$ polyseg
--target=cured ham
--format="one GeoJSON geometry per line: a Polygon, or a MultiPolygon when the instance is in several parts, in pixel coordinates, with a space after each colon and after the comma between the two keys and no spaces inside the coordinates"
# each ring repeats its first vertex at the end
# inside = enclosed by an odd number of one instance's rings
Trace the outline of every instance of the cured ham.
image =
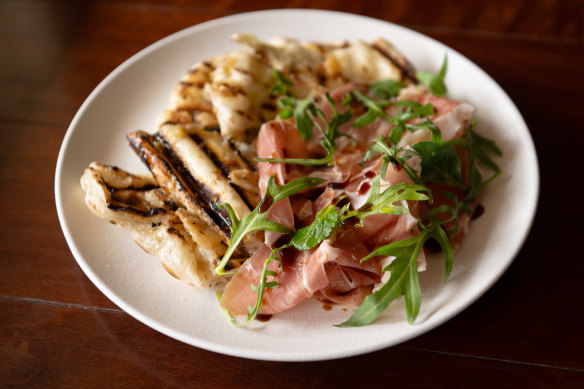
{"type": "MultiPolygon", "coordinates": [[[[368,254],[368,250],[359,240],[352,230],[340,231],[336,239],[326,240],[315,249],[291,254],[278,254],[282,262],[282,268],[278,271],[279,261],[270,262],[271,270],[278,272],[278,287],[266,289],[260,314],[276,314],[291,308],[320,292],[319,296],[335,302],[351,302],[353,306],[360,304],[363,299],[354,299],[357,293],[347,296],[353,291],[365,288],[370,292],[374,284],[380,281],[381,269],[377,261],[359,263],[360,258],[368,254]]],[[[224,290],[221,301],[221,306],[234,314],[247,314],[247,307],[255,305],[257,294],[250,288],[250,284],[257,284],[265,261],[272,251],[268,246],[263,246],[242,266],[224,290]]],[[[367,295],[360,293],[363,298],[367,295]]]]}
{"type": "MultiPolygon", "coordinates": [[[[275,314],[288,309],[312,297],[345,305],[358,306],[381,280],[382,270],[381,262],[389,263],[387,259],[381,258],[360,263],[360,259],[366,256],[379,246],[418,235],[418,218],[420,210],[418,202],[402,201],[401,205],[410,212],[403,214],[376,214],[365,217],[360,225],[343,227],[311,250],[301,251],[289,248],[277,254],[280,261],[272,261],[269,269],[278,275],[268,277],[268,281],[277,281],[278,287],[266,288],[260,312],[264,314],[275,314]]],[[[317,212],[345,196],[352,209],[357,209],[366,203],[371,191],[373,178],[381,172],[382,157],[378,156],[362,164],[364,154],[375,139],[381,136],[389,137],[392,126],[387,120],[377,119],[365,126],[357,128],[351,125],[357,115],[339,127],[339,131],[347,136],[337,138],[334,164],[330,166],[306,166],[273,162],[258,163],[260,195],[265,194],[268,180],[273,176],[279,185],[303,176],[316,176],[325,180],[316,194],[300,194],[279,201],[268,210],[268,219],[294,230],[312,223],[317,212]]],[[[312,141],[305,142],[292,122],[279,119],[265,123],[260,129],[257,146],[259,158],[275,159],[300,158],[322,158],[322,132],[315,127],[312,141]]],[[[266,232],[264,245],[239,269],[224,291],[221,301],[222,306],[233,314],[247,314],[248,307],[256,305],[257,293],[249,286],[259,284],[264,263],[281,237],[280,233],[266,232]]],[[[402,97],[423,105],[429,103],[434,107],[433,121],[440,129],[447,140],[460,137],[468,124],[473,110],[469,105],[433,95],[413,86],[402,91],[402,97]]],[[[404,169],[390,166],[381,181],[380,191],[400,183],[414,183],[404,169]]],[[[346,95],[356,89],[365,90],[351,83],[330,92],[330,96],[340,115],[348,109],[342,102],[346,95]]],[[[430,131],[423,130],[414,132],[406,131],[401,141],[402,148],[430,138],[430,131]]],[[[321,98],[318,105],[327,120],[331,120],[333,109],[330,103],[321,98]]],[[[418,261],[418,270],[425,270],[425,253],[421,251],[418,261]]],[[[468,218],[463,218],[461,232],[455,236],[456,243],[464,234],[468,218]]],[[[448,200],[439,194],[436,199],[439,205],[448,200]]],[[[409,163],[414,169],[419,167],[414,160],[409,163]]],[[[420,119],[412,119],[411,123],[420,123],[420,119]]],[[[430,208],[424,204],[423,212],[427,212],[430,208]]],[[[395,111],[395,106],[386,109],[395,111]]]]}

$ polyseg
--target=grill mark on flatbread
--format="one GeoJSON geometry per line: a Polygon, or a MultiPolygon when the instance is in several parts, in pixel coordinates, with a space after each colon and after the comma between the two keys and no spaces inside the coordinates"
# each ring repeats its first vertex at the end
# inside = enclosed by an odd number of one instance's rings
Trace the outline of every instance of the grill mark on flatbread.
{"type": "Polygon", "coordinates": [[[218,83],[217,86],[222,94],[226,94],[228,93],[232,96],[240,95],[245,96],[247,96],[247,92],[242,88],[238,85],[230,84],[229,84],[225,82],[221,83],[218,83]]]}
{"type": "Polygon", "coordinates": [[[221,161],[219,157],[208,148],[204,140],[195,133],[188,134],[196,144],[200,146],[205,153],[214,164],[216,166],[220,169],[224,177],[227,178],[229,177],[229,168],[221,161]]]}
{"type": "Polygon", "coordinates": [[[178,177],[182,178],[186,186],[193,195],[193,199],[197,202],[200,207],[212,211],[207,213],[220,228],[230,235],[231,229],[231,220],[228,213],[224,207],[219,211],[218,204],[219,195],[215,193],[209,188],[192,176],[182,161],[163,137],[157,133],[156,140],[161,146],[162,151],[165,156],[178,173],[178,177]]]}
{"type": "MultiPolygon", "coordinates": [[[[253,163],[249,161],[237,147],[231,139],[225,139],[221,137],[220,132],[220,128],[216,126],[202,128],[204,131],[211,134],[207,134],[199,132],[194,132],[201,138],[202,138],[207,145],[211,140],[208,136],[216,136],[218,142],[222,143],[224,145],[224,151],[230,153],[234,153],[238,157],[234,159],[238,162],[238,168],[246,168],[255,173],[257,170],[253,163]]],[[[192,134],[194,130],[189,130],[189,133],[192,134]]]]}
{"type": "Polygon", "coordinates": [[[142,217],[151,217],[168,212],[162,208],[151,208],[146,211],[142,211],[135,208],[131,206],[124,206],[114,205],[113,203],[109,203],[107,207],[113,211],[132,213],[138,215],[142,217]]]}
{"type": "Polygon", "coordinates": [[[257,170],[253,163],[248,160],[232,141],[230,138],[228,141],[228,143],[230,146],[245,163],[249,169],[253,172],[256,172],[257,170]]]}
{"type": "MultiPolygon", "coordinates": [[[[144,217],[150,217],[168,212],[166,209],[158,207],[149,207],[145,204],[143,199],[137,198],[139,197],[131,192],[144,192],[157,189],[159,187],[152,184],[148,184],[144,186],[135,186],[131,185],[123,187],[111,185],[101,176],[98,182],[106,188],[109,193],[109,197],[106,202],[107,207],[113,211],[123,212],[135,214],[144,217]],[[118,193],[122,193],[124,192],[129,193],[129,196],[118,196],[118,193]]],[[[119,171],[119,168],[112,166],[108,166],[115,171],[119,171]]],[[[90,170],[94,171],[96,170],[90,167],[90,170]]]]}
{"type": "Polygon", "coordinates": [[[167,143],[158,135],[152,136],[142,131],[137,131],[127,135],[131,146],[154,175],[161,186],[168,186],[167,190],[173,194],[172,186],[176,186],[177,192],[183,195],[178,200],[185,203],[185,207],[205,217],[210,224],[214,224],[224,235],[227,240],[230,236],[231,232],[231,222],[228,214],[224,215],[216,209],[218,206],[211,201],[216,194],[205,192],[207,200],[201,197],[201,193],[197,190],[200,186],[187,170],[179,159],[169,160],[173,153],[163,144],[167,143]]]}
{"type": "Polygon", "coordinates": [[[271,102],[264,102],[261,104],[261,108],[271,111],[276,112],[278,108],[277,108],[276,104],[275,104],[271,102]]]}
{"type": "MultiPolygon", "coordinates": [[[[192,133],[189,136],[195,143],[201,147],[201,148],[213,163],[221,172],[228,181],[230,175],[230,171],[228,167],[223,163],[219,157],[208,148],[203,139],[196,134],[192,133]]],[[[255,207],[252,203],[247,197],[244,191],[234,184],[230,183],[230,185],[240,196],[249,209],[254,209],[255,207]]]]}
{"type": "Polygon", "coordinates": [[[378,52],[386,58],[391,62],[398,68],[399,68],[402,74],[402,80],[407,79],[415,84],[419,83],[415,77],[415,70],[411,64],[404,58],[397,58],[384,48],[377,43],[373,43],[371,46],[378,52]]]}

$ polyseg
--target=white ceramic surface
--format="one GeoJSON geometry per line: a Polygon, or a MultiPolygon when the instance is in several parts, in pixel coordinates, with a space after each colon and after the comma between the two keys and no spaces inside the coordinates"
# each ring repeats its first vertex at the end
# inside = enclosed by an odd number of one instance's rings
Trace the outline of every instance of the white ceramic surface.
{"type": "Polygon", "coordinates": [[[275,10],[241,14],[214,20],[176,33],[146,48],[119,66],[90,95],[76,114],[64,139],[57,164],[55,185],[57,210],[64,234],[74,256],[85,273],[106,296],[132,316],[156,330],[189,344],[217,352],[246,358],[287,361],[303,361],[339,358],[373,351],[400,343],[428,331],[456,315],[487,291],[508,267],[520,249],[529,231],[536,209],[539,185],[538,164],[532,140],[522,117],[505,92],[485,73],[473,63],[452,49],[419,33],[385,22],[360,16],[326,11],[298,10],[275,10]],[[213,292],[194,288],[177,281],[164,271],[157,258],[145,254],[132,240],[127,232],[93,216],[85,207],[79,179],[84,169],[92,160],[117,165],[129,171],[142,172],[147,171],[125,141],[125,134],[136,129],[153,130],[157,115],[166,107],[171,89],[190,64],[237,48],[227,37],[236,32],[252,32],[264,40],[279,35],[309,40],[330,41],[384,37],[392,42],[420,69],[437,72],[444,56],[448,53],[449,65],[446,81],[450,97],[472,103],[476,107],[477,131],[496,140],[505,155],[498,161],[504,173],[489,187],[483,201],[486,212],[471,225],[471,233],[456,255],[452,276],[447,284],[442,284],[443,260],[429,260],[428,271],[421,274],[423,297],[421,311],[414,326],[406,323],[403,299],[396,301],[374,324],[359,328],[337,328],[332,325],[343,321],[352,313],[337,306],[326,312],[319,302],[309,301],[264,323],[257,322],[245,328],[233,328],[224,317],[213,292]]]}

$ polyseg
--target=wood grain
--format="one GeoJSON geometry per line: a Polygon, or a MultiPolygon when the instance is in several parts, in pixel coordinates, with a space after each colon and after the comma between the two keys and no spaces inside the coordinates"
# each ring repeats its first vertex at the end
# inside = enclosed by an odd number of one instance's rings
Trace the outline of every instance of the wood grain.
{"type": "Polygon", "coordinates": [[[96,382],[108,388],[141,387],[191,387],[222,388],[228,383],[241,387],[275,383],[282,388],[374,387],[381,382],[400,382],[400,387],[419,387],[436,380],[438,386],[455,387],[461,382],[475,382],[478,376],[485,387],[504,382],[509,387],[528,383],[531,387],[569,387],[581,380],[581,373],[568,369],[557,369],[534,364],[514,363],[494,358],[479,358],[433,351],[422,351],[405,346],[394,347],[364,356],[330,361],[303,363],[288,363],[256,361],[224,356],[185,345],[150,330],[125,314],[47,305],[39,305],[32,311],[27,303],[0,300],[0,314],[9,319],[0,323],[0,333],[4,334],[0,350],[4,364],[0,365],[0,385],[20,384],[29,387],[67,387],[74,382],[76,387],[96,387],[96,382]],[[68,330],[66,336],[60,332],[66,322],[68,330]]]}
{"type": "Polygon", "coordinates": [[[578,0],[510,1],[396,0],[390,2],[313,0],[292,0],[287,2],[218,0],[214,2],[143,0],[69,2],[42,0],[8,0],[0,3],[0,127],[0,265],[0,387],[50,388],[55,387],[251,387],[276,383],[281,387],[373,387],[385,382],[407,387],[494,387],[584,387],[584,318],[582,306],[584,264],[579,250],[584,212],[578,205],[583,159],[578,147],[584,140],[580,124],[584,102],[584,2],[578,0]],[[118,65],[144,47],[176,31],[204,21],[239,12],[281,7],[329,9],[366,15],[402,24],[439,40],[476,62],[503,87],[521,111],[531,131],[540,160],[541,192],[537,215],[529,237],[511,267],[487,294],[462,313],[431,332],[403,344],[371,354],[334,361],[286,364],[233,358],[185,345],[154,331],[124,313],[98,291],[76,264],[61,233],[55,208],[53,181],[59,148],[68,125],[80,105],[97,84],[118,65]]]}

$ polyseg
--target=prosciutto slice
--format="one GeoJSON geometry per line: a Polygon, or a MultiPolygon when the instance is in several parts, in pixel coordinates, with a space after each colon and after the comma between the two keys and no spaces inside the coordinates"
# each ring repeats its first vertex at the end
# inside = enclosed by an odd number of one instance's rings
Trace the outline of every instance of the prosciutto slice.
{"type": "MultiPolygon", "coordinates": [[[[323,296],[335,302],[347,301],[357,305],[363,300],[356,301],[354,294],[349,298],[344,298],[353,290],[365,288],[370,292],[374,284],[381,280],[381,267],[375,259],[360,264],[360,259],[370,253],[352,230],[341,230],[334,239],[327,239],[314,249],[296,253],[291,261],[286,255],[278,254],[282,261],[282,270],[277,270],[281,262],[271,261],[269,269],[278,272],[278,276],[269,276],[268,281],[278,281],[278,287],[266,289],[260,314],[275,314],[286,310],[321,292],[318,296],[323,296]]],[[[265,244],[249,259],[239,269],[225,289],[221,301],[222,307],[234,314],[248,314],[247,307],[256,305],[257,293],[249,286],[258,284],[265,261],[271,253],[271,249],[265,244]]],[[[361,293],[364,299],[366,294],[361,293]]]]}
{"type": "MultiPolygon", "coordinates": [[[[266,277],[268,282],[277,282],[277,287],[265,289],[260,314],[275,314],[286,310],[312,297],[326,301],[352,306],[358,306],[382,282],[382,265],[391,262],[391,257],[373,258],[361,264],[361,259],[378,247],[396,241],[410,238],[418,234],[418,215],[420,211],[428,212],[428,205],[419,206],[417,202],[402,201],[400,205],[411,212],[401,215],[378,214],[365,217],[361,226],[348,225],[338,228],[326,239],[310,250],[299,251],[292,247],[281,250],[277,255],[280,261],[272,260],[268,268],[278,275],[266,277]]],[[[349,201],[351,209],[357,209],[365,204],[370,195],[373,178],[380,173],[384,157],[378,155],[363,164],[363,156],[373,141],[380,136],[390,136],[391,122],[381,119],[377,119],[366,126],[357,128],[348,123],[342,124],[338,131],[350,136],[336,138],[335,164],[331,166],[309,166],[264,162],[258,164],[260,194],[264,196],[269,178],[273,176],[277,184],[281,185],[300,177],[311,176],[320,177],[326,180],[319,188],[278,201],[269,208],[267,219],[295,230],[311,224],[318,212],[342,197],[349,201]]],[[[256,305],[257,292],[249,286],[259,284],[264,264],[274,249],[281,246],[281,233],[266,232],[264,243],[238,270],[225,289],[220,304],[232,314],[248,314],[248,307],[256,305]]],[[[275,120],[264,124],[259,131],[257,149],[259,158],[321,158],[324,152],[320,142],[324,136],[315,128],[312,141],[305,143],[291,121],[275,120]]],[[[429,94],[417,87],[403,89],[399,99],[413,100],[421,104],[431,103],[434,107],[433,122],[441,129],[444,141],[462,136],[473,110],[469,105],[429,94]]],[[[393,184],[414,183],[404,170],[390,165],[385,176],[380,179],[381,192],[393,184]]],[[[430,131],[419,130],[414,132],[406,131],[399,146],[405,148],[417,142],[430,139],[430,131]]],[[[331,92],[330,96],[341,113],[348,108],[341,104],[347,93],[359,87],[349,84],[331,92]]],[[[333,114],[332,106],[323,97],[318,104],[329,122],[333,114]]],[[[424,271],[426,264],[423,250],[418,259],[418,270],[424,271]]],[[[419,163],[413,155],[406,163],[416,171],[419,163]]],[[[468,218],[461,217],[462,226],[459,239],[464,235],[468,218]]],[[[444,200],[439,193],[435,198],[437,204],[444,200]]],[[[399,108],[389,105],[388,112],[399,108]]],[[[422,120],[413,118],[413,124],[422,120]]],[[[359,103],[356,109],[364,109],[359,103]]],[[[354,112],[356,117],[363,112],[354,112]]]]}

